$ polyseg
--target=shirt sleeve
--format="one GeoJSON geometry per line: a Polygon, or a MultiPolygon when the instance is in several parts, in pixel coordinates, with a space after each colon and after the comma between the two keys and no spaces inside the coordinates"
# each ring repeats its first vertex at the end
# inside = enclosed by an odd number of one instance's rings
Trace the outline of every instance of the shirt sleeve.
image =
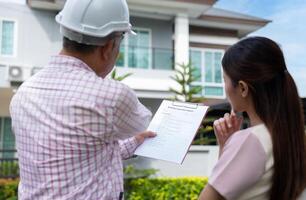
{"type": "Polygon", "coordinates": [[[125,139],[131,137],[140,132],[145,131],[148,126],[151,119],[152,114],[145,106],[140,103],[133,90],[128,87],[124,85],[122,90],[116,102],[114,110],[114,130],[116,134],[116,139],[125,139]]]}
{"type": "Polygon", "coordinates": [[[135,137],[130,137],[132,138],[129,138],[125,140],[119,140],[120,151],[122,159],[127,159],[133,156],[134,153],[139,144],[138,143],[135,137]]]}
{"type": "Polygon", "coordinates": [[[239,132],[231,137],[229,141],[225,146],[222,154],[212,172],[212,174],[209,180],[209,184],[222,195],[225,199],[230,200],[236,199],[245,191],[252,186],[261,178],[265,171],[265,167],[267,158],[266,154],[262,145],[256,136],[252,134],[239,134],[239,132]]]}

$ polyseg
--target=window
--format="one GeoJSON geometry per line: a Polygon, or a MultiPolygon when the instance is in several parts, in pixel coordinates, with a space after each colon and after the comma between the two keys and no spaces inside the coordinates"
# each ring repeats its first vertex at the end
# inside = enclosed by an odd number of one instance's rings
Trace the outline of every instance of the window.
{"type": "Polygon", "coordinates": [[[126,36],[124,40],[122,42],[120,48],[119,56],[117,60],[116,66],[120,67],[139,68],[144,69],[148,69],[152,68],[151,65],[152,60],[151,43],[151,31],[148,29],[142,29],[138,28],[133,31],[137,33],[137,36],[126,36]]]}
{"type": "Polygon", "coordinates": [[[9,20],[1,20],[0,18],[0,55],[7,56],[14,56],[15,54],[15,39],[16,25],[15,21],[9,20]]]}
{"type": "Polygon", "coordinates": [[[0,133],[1,139],[0,137],[1,144],[0,148],[3,150],[2,157],[5,158],[13,158],[14,156],[14,152],[10,151],[6,152],[5,150],[14,150],[15,148],[15,138],[12,132],[11,125],[11,119],[7,117],[5,118],[0,118],[0,133]]]}
{"type": "Polygon", "coordinates": [[[190,51],[190,58],[192,65],[196,68],[194,75],[198,78],[194,85],[199,85],[204,86],[201,94],[205,97],[220,98],[224,98],[225,96],[223,80],[222,76],[221,61],[224,52],[222,50],[206,49],[202,49],[192,48],[190,51]]]}

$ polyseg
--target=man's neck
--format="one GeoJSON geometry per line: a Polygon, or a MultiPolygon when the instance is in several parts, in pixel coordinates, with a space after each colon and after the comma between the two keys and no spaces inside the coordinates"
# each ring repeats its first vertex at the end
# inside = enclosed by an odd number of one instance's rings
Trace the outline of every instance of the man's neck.
{"type": "Polygon", "coordinates": [[[86,64],[98,75],[99,75],[100,71],[99,73],[99,69],[100,68],[96,67],[97,66],[95,56],[94,54],[88,54],[88,55],[77,53],[79,52],[74,52],[68,51],[64,49],[62,49],[59,54],[61,55],[70,56],[78,59],[82,61],[86,64]]]}

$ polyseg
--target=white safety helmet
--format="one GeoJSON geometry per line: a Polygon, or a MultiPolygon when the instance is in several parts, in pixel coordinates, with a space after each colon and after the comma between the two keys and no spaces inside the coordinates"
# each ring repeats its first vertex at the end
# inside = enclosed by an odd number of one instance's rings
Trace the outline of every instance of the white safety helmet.
{"type": "Polygon", "coordinates": [[[105,39],[113,33],[116,32],[125,32],[135,34],[132,30],[129,18],[129,12],[126,0],[67,0],[63,9],[56,17],[56,21],[60,24],[60,31],[62,35],[76,42],[91,45],[102,45],[106,42],[105,39]]]}

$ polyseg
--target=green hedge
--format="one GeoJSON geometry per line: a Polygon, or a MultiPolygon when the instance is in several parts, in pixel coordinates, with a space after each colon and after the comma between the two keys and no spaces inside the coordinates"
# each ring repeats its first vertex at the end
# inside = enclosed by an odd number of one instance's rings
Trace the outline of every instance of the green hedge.
{"type": "Polygon", "coordinates": [[[134,179],[125,182],[125,196],[127,200],[183,200],[181,199],[188,200],[197,200],[200,193],[209,180],[205,177],[187,177],[185,178],[154,178],[134,179]]]}
{"type": "Polygon", "coordinates": [[[0,164],[0,176],[4,178],[15,178],[19,177],[19,169],[18,162],[16,161],[2,161],[0,164]]]}
{"type": "MultiPolygon", "coordinates": [[[[185,178],[152,178],[130,179],[125,181],[125,190],[126,188],[125,197],[126,200],[183,200],[197,200],[199,195],[201,191],[207,183],[208,179],[204,177],[187,177],[185,178]]],[[[18,180],[10,180],[2,179],[0,182],[0,200],[17,200],[17,196],[18,180]]]]}
{"type": "Polygon", "coordinates": [[[19,180],[1,179],[0,180],[0,200],[17,200],[17,191],[19,180]]]}

